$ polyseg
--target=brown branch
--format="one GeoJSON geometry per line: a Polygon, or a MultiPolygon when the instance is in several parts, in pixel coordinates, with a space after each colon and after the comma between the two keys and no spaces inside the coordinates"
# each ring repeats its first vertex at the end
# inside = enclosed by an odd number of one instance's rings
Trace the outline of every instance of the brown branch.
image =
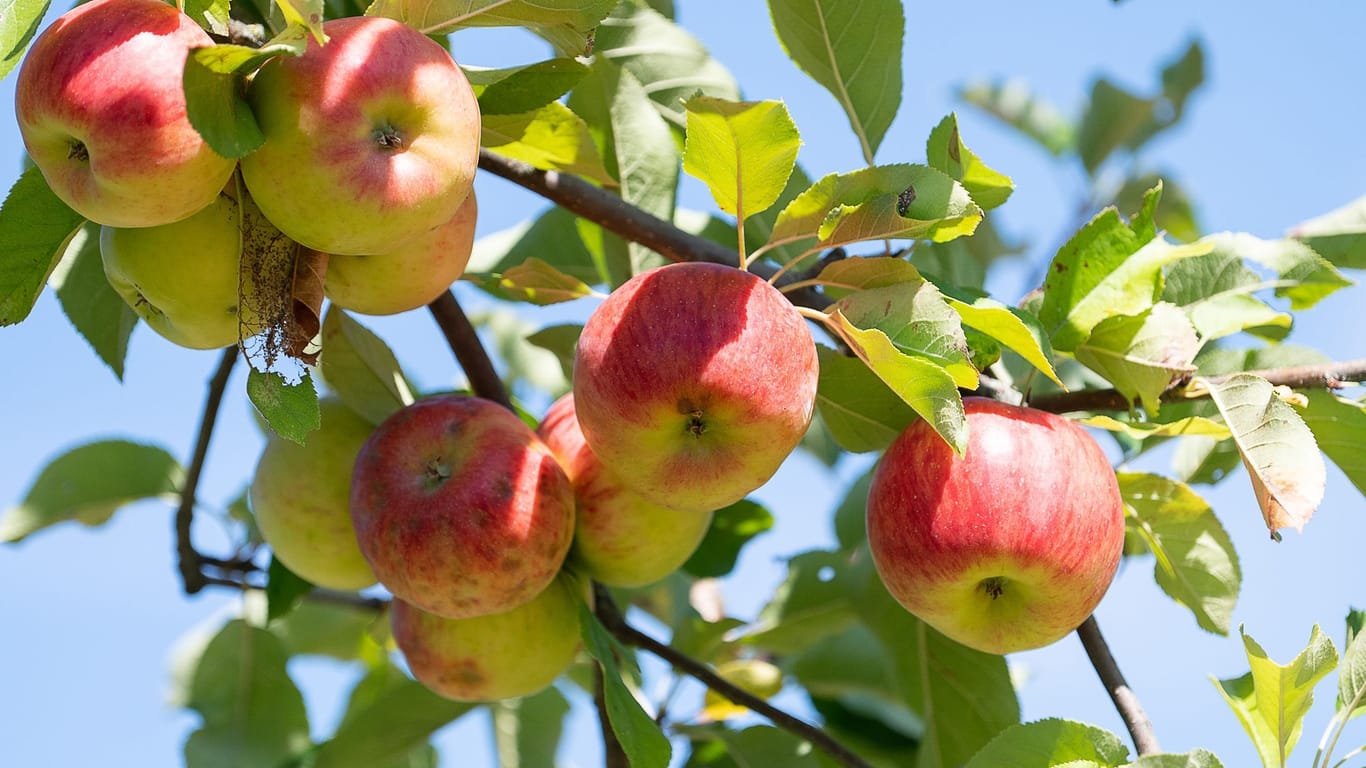
{"type": "Polygon", "coordinates": [[[175,517],[175,524],[178,565],[185,592],[190,595],[199,592],[209,581],[201,571],[202,558],[193,545],[191,534],[197,488],[208,451],[209,444],[226,386],[238,355],[238,348],[234,345],[223,350],[217,369],[210,380],[194,452],[186,474],[179,505],[175,517]]]}
{"type": "MultiPolygon", "coordinates": [[[[1262,377],[1273,385],[1301,389],[1321,388],[1338,389],[1349,383],[1366,381],[1366,358],[1317,365],[1252,370],[1244,372],[1262,377]]],[[[1044,394],[1031,398],[1028,404],[1033,408],[1058,413],[1078,411],[1124,411],[1129,409],[1128,401],[1113,388],[1044,394]]],[[[1176,402],[1207,398],[1210,392],[1202,387],[1192,393],[1182,389],[1169,390],[1163,397],[1163,402],[1176,402]]],[[[1228,378],[1230,374],[1208,378],[1214,382],[1228,378]]]]}
{"type": "Polygon", "coordinates": [[[1151,723],[1136,695],[1128,685],[1116,663],[1093,615],[1087,619],[1076,631],[1092,664],[1110,696],[1133,740],[1139,756],[1158,754],[1161,750],[1151,723]]]}
{"type": "Polygon", "coordinates": [[[596,614],[605,628],[623,643],[649,652],[667,662],[677,671],[692,677],[732,702],[763,716],[775,725],[807,741],[847,768],[872,768],[869,764],[821,729],[794,716],[724,679],[707,665],[647,635],[627,623],[611,595],[599,585],[595,585],[596,614]]]}
{"type": "Polygon", "coordinates": [[[600,725],[604,746],[604,768],[631,768],[629,760],[610,722],[606,705],[604,675],[601,665],[593,663],[594,681],[593,697],[600,725]]]}
{"type": "MultiPolygon", "coordinates": [[[[640,244],[675,262],[699,261],[738,266],[738,254],[733,250],[710,240],[683,231],[672,224],[638,208],[615,195],[574,176],[536,169],[526,164],[481,148],[479,162],[480,168],[523,187],[627,240],[640,244]]],[[[830,304],[829,299],[811,288],[802,288],[785,294],[795,304],[821,310],[830,304]]],[[[776,269],[763,264],[751,265],[751,271],[767,279],[776,269]]],[[[783,275],[778,282],[779,287],[805,275],[783,275]]]]}
{"type": "Polygon", "coordinates": [[[458,303],[453,293],[448,290],[427,306],[431,312],[469,381],[472,391],[479,397],[495,402],[512,409],[511,401],[504,385],[497,373],[473,326],[458,303]]]}

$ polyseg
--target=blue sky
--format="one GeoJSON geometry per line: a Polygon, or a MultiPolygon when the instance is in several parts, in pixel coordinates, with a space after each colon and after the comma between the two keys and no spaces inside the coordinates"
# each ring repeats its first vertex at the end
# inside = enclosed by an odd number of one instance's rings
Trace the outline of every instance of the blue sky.
{"type": "MultiPolygon", "coordinates": [[[[910,4],[902,108],[878,155],[879,162],[921,161],[925,136],[945,113],[958,109],[964,139],[986,162],[1016,179],[1016,195],[998,212],[1000,228],[1031,243],[1034,258],[1062,236],[1084,190],[1082,170],[1052,160],[954,97],[955,87],[975,79],[1017,76],[1072,115],[1099,72],[1140,93],[1156,89],[1158,67],[1198,35],[1206,48],[1207,85],[1194,97],[1183,125],[1155,140],[1145,165],[1173,169],[1196,202],[1205,231],[1238,230],[1266,237],[1366,194],[1359,35],[1366,26],[1366,4],[1323,3],[1310,12],[1287,4],[1086,0],[1067,4],[910,4]]],[[[236,598],[219,591],[185,599],[174,570],[171,508],[164,503],[131,505],[99,532],[67,526],[0,549],[0,657],[7,661],[0,694],[0,764],[19,766],[166,766],[179,764],[181,744],[196,718],[165,705],[168,652],[186,629],[230,609],[236,598]]],[[[208,376],[218,354],[177,349],[143,327],[133,334],[125,381],[120,385],[70,327],[50,291],[23,325],[0,330],[4,424],[0,431],[0,508],[17,501],[47,459],[95,437],[130,436],[188,457],[208,376]]],[[[1203,491],[1229,530],[1243,563],[1243,592],[1234,616],[1279,661],[1301,650],[1316,622],[1340,644],[1348,606],[1366,607],[1366,581],[1358,548],[1366,538],[1366,503],[1331,465],[1326,500],[1304,532],[1270,543],[1245,474],[1203,491]]],[[[1240,639],[1209,636],[1153,585],[1150,560],[1126,565],[1097,614],[1119,662],[1147,708],[1163,746],[1172,751],[1209,747],[1230,766],[1255,764],[1255,753],[1208,678],[1246,672],[1240,639]]],[[[678,0],[679,17],[740,80],[746,97],[785,99],[803,135],[802,163],[812,177],[862,165],[857,143],[832,98],[787,61],[772,34],[763,2],[678,0]]],[[[778,526],[748,549],[724,591],[732,614],[751,618],[783,576],[782,558],[833,542],[827,514],[843,493],[841,482],[798,455],[757,495],[774,509],[778,526]]],[[[1020,691],[1025,718],[1065,717],[1123,730],[1074,636],[1053,646],[1011,658],[1026,679],[1020,691]]],[[[230,385],[199,496],[206,505],[225,504],[246,484],[263,440],[251,417],[240,366],[230,385]]],[[[461,377],[429,317],[421,312],[365,322],[388,340],[421,388],[447,387],[461,377]]],[[[1341,360],[1363,355],[1361,289],[1353,287],[1299,316],[1292,338],[1341,360]]],[[[454,53],[462,63],[499,67],[545,57],[543,46],[522,34],[476,29],[454,36],[454,53]]],[[[316,734],[324,735],[340,714],[351,673],[330,661],[304,661],[292,667],[304,687],[316,734]]],[[[479,177],[480,235],[509,227],[539,204],[501,180],[479,177]]],[[[468,718],[440,734],[445,766],[491,762],[487,720],[468,718]]],[[[597,729],[579,702],[561,758],[568,765],[600,765],[597,729]]],[[[1325,686],[1306,723],[1297,762],[1306,764],[1332,709],[1332,688],[1325,686]]],[[[6,189],[19,172],[21,146],[9,107],[0,116],[0,147],[11,148],[0,177],[6,189]]],[[[1004,301],[1015,301],[1027,286],[1008,273],[993,284],[1004,301]]],[[[195,532],[207,550],[221,542],[221,533],[206,515],[195,532]]],[[[710,205],[702,185],[687,181],[681,201],[692,208],[710,205]]],[[[471,311],[488,304],[470,285],[456,290],[471,311]]],[[[528,310],[524,316],[538,327],[561,315],[528,310]]],[[[0,103],[12,104],[12,76],[0,86],[0,103]]],[[[1366,739],[1359,724],[1344,739],[1349,748],[1366,739]]],[[[852,478],[859,465],[848,461],[838,474],[852,478]]],[[[592,300],[570,310],[587,316],[592,300]]]]}

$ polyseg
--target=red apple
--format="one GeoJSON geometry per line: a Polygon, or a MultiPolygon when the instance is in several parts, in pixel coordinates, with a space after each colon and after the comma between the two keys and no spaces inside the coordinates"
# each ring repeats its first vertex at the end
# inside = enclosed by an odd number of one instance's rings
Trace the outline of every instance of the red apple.
{"type": "Polygon", "coordinates": [[[304,55],[276,57],[262,67],[249,86],[249,98],[266,141],[241,163],[246,185],[262,211],[284,234],[310,248],[330,254],[383,254],[451,219],[470,190],[475,170],[481,130],[477,102],[463,73],[442,47],[416,30],[384,17],[354,17],[327,21],[323,27],[330,40],[323,46],[310,38],[304,55]]]}
{"type": "Polygon", "coordinates": [[[600,460],[639,493],[657,503],[684,511],[709,512],[735,502],[767,481],[804,435],[812,416],[818,371],[814,343],[800,315],[781,293],[752,273],[706,262],[668,265],[636,276],[615,290],[591,316],[578,341],[573,380],[579,422],[588,443],[600,460]]]}
{"type": "Polygon", "coordinates": [[[360,548],[379,581],[397,597],[433,614],[449,618],[465,618],[506,611],[526,602],[545,589],[561,568],[571,542],[575,520],[572,486],[547,447],[510,411],[490,401],[462,395],[443,395],[423,399],[395,413],[379,425],[360,450],[354,469],[350,497],[350,510],[360,548]]]}
{"type": "Polygon", "coordinates": [[[447,619],[427,613],[398,599],[391,605],[391,624],[395,642],[403,654],[414,677],[428,688],[447,698],[460,701],[488,701],[528,695],[548,686],[571,665],[580,646],[579,605],[582,598],[576,595],[572,583],[562,576],[528,602],[504,612],[463,619],[447,619]]]}
{"type": "Polygon", "coordinates": [[[573,394],[567,394],[556,401],[549,409],[537,432],[556,456],[572,483],[577,501],[575,534],[569,557],[575,569],[608,586],[637,587],[658,581],[681,566],[696,549],[708,529],[712,516],[710,512],[684,512],[655,504],[629,488],[599,461],[585,441],[576,417],[573,394]]]}
{"type": "Polygon", "coordinates": [[[188,121],[181,79],[189,48],[213,45],[213,40],[185,14],[159,0],[94,0],[63,15],[36,39],[20,71],[16,87],[16,115],[26,149],[56,195],[83,216],[100,224],[118,227],[156,226],[184,219],[214,202],[236,165],[212,151],[188,121]]]}
{"type": "Polygon", "coordinates": [[[1099,445],[1079,426],[1057,415],[981,398],[964,399],[969,435],[965,456],[960,459],[923,419],[915,422],[891,444],[874,473],[867,504],[868,541],[878,573],[891,594],[910,612],[957,642],[986,652],[1002,654],[1045,646],[1070,633],[1088,617],[1108,589],[1118,566],[1124,540],[1124,510],[1114,471],[1099,445]]]}

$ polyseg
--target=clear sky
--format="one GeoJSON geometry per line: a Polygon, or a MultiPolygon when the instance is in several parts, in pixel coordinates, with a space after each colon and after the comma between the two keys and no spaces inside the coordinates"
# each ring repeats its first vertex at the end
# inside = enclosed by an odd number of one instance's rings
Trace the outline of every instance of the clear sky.
{"type": "MultiPolygon", "coordinates": [[[[974,79],[1019,76],[1068,113],[1075,113],[1099,72],[1140,93],[1157,89],[1157,69],[1196,35],[1206,47],[1207,85],[1193,98],[1185,124],[1155,140],[1143,163],[1154,170],[1171,169],[1196,201],[1204,231],[1239,230],[1266,237],[1366,194],[1360,32],[1366,28],[1366,4],[1179,3],[1083,1],[1062,4],[986,2],[910,4],[902,108],[877,157],[880,162],[921,162],[926,134],[949,110],[959,110],[964,139],[986,162],[1016,179],[1016,195],[999,211],[998,226],[1029,243],[1035,260],[1064,234],[1083,189],[1081,169],[1060,164],[953,97],[956,86],[974,79]]],[[[181,633],[230,609],[236,598],[220,591],[186,599],[174,570],[171,508],[162,502],[129,506],[99,532],[64,525],[0,552],[0,764],[8,766],[171,766],[196,718],[165,705],[168,652],[181,633]]],[[[124,383],[119,383],[72,330],[50,291],[21,326],[1,330],[0,508],[16,502],[48,458],[89,439],[119,435],[163,446],[179,457],[189,456],[206,383],[218,354],[177,349],[143,326],[133,334],[124,383]]],[[[1243,592],[1234,616],[1280,662],[1298,653],[1316,622],[1340,644],[1348,605],[1366,607],[1366,571],[1359,552],[1366,535],[1366,502],[1331,465],[1326,500],[1304,532],[1270,543],[1245,473],[1204,494],[1228,528],[1243,563],[1243,592]]],[[[1255,765],[1255,753],[1208,678],[1237,676],[1247,670],[1240,640],[1207,635],[1153,584],[1150,559],[1127,564],[1096,615],[1120,664],[1146,706],[1162,743],[1170,752],[1209,747],[1229,766],[1255,765]]],[[[785,99],[803,135],[801,162],[812,177],[861,166],[858,146],[833,100],[783,57],[760,1],[678,0],[679,17],[739,79],[747,97],[785,99]]],[[[782,558],[833,542],[828,513],[862,463],[848,460],[834,476],[799,455],[758,495],[777,515],[776,529],[751,545],[724,591],[732,614],[751,619],[783,575],[782,558]]],[[[1124,731],[1074,636],[1051,647],[1011,658],[1026,678],[1019,692],[1026,720],[1058,715],[1124,731]]],[[[240,366],[230,386],[199,495],[206,507],[228,503],[246,484],[263,440],[250,415],[240,366]]],[[[428,315],[418,312],[366,323],[387,339],[412,377],[425,389],[449,386],[461,377],[428,315]]],[[[1343,291],[1299,318],[1292,339],[1342,359],[1366,356],[1360,287],[1343,291]]],[[[315,734],[326,735],[338,717],[353,674],[338,663],[309,660],[291,667],[304,689],[315,734]]],[[[454,54],[464,64],[495,66],[532,62],[548,52],[526,35],[474,29],[454,36],[454,54]]],[[[539,204],[500,180],[479,177],[480,235],[510,227],[539,204]]],[[[445,766],[478,766],[492,761],[488,721],[469,717],[439,735],[445,766]]],[[[579,700],[560,757],[566,765],[600,765],[597,728],[579,700]]],[[[0,186],[7,188],[19,172],[21,146],[8,105],[0,116],[0,186]]],[[[1306,723],[1296,764],[1306,764],[1332,709],[1333,687],[1325,685],[1306,723]]],[[[993,282],[1003,300],[1014,302],[1024,290],[1016,270],[993,282]]],[[[207,514],[195,532],[207,550],[222,542],[207,514]]],[[[684,205],[710,205],[699,183],[685,182],[684,205]]],[[[490,304],[467,284],[456,291],[472,312],[490,304]]],[[[535,328],[564,315],[529,309],[523,315],[535,328]]],[[[12,104],[14,76],[0,84],[0,103],[12,104]]],[[[1344,741],[1349,749],[1366,739],[1359,723],[1344,741]]],[[[584,318],[593,306],[588,299],[567,310],[584,318]]]]}

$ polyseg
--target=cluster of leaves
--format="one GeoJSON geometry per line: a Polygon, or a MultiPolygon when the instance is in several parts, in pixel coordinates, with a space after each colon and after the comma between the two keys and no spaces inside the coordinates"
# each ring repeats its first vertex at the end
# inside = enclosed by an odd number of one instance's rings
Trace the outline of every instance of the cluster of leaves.
{"type": "MultiPolygon", "coordinates": [[[[1224,523],[1190,486],[1219,480],[1240,464],[1248,469],[1269,530],[1304,526],[1323,495],[1323,451],[1366,493],[1366,403],[1323,392],[1285,393],[1248,371],[1321,361],[1314,353],[1280,344],[1298,312],[1351,283],[1339,270],[1366,268],[1366,200],[1305,224],[1278,241],[1231,233],[1201,235],[1190,204],[1168,178],[1131,164],[1115,185],[1101,171],[1176,122],[1204,74],[1198,43],[1162,70],[1160,91],[1145,98],[1098,79],[1082,117],[1071,122],[1014,83],[968,87],[962,99],[996,115],[1054,155],[1079,162],[1092,181],[1088,211],[1114,201],[1071,235],[1048,263],[1039,290],[1014,307],[986,295],[985,273],[1010,248],[986,217],[1012,195],[1013,183],[967,148],[953,114],[929,132],[923,163],[874,164],[900,102],[902,3],[769,0],[774,29],[795,64],[829,91],[846,116],[868,167],[811,180],[797,163],[801,133],[780,101],[742,101],[735,78],[671,17],[671,2],[379,1],[367,9],[339,3],[245,3],[239,11],[274,33],[262,46],[220,45],[193,53],[184,72],[191,119],[219,153],[240,158],[262,142],[241,86],[269,57],[297,54],[327,15],[384,14],[435,35],[466,26],[525,25],[553,46],[554,58],[496,71],[466,67],[483,112],[483,148],[539,169],[573,175],[679,229],[734,249],[740,263],[772,275],[787,290],[815,287],[824,304],[806,308],[834,342],[820,347],[819,417],[803,447],[832,465],[844,454],[880,452],[912,419],[925,418],[960,453],[967,440],[961,393],[991,381],[1038,395],[1112,386],[1130,406],[1116,416],[1092,415],[1084,423],[1112,433],[1129,461],[1162,442],[1179,438],[1174,477],[1121,470],[1131,555],[1154,554],[1156,583],[1208,631],[1227,635],[1242,578],[1224,523]],[[681,171],[704,182],[720,213],[685,210],[676,203],[681,171]],[[1227,339],[1264,344],[1236,352],[1227,339]]],[[[793,556],[786,580],[751,622],[698,597],[697,584],[729,574],[744,543],[773,524],[769,511],[747,500],[721,511],[703,546],[682,572],[651,588],[617,595],[670,629],[672,647],[767,695],[787,684],[801,689],[826,729],[875,765],[1218,766],[1209,753],[1131,758],[1113,734],[1062,720],[1023,725],[1005,661],[958,646],[894,605],[871,569],[862,526],[867,476],[853,485],[833,517],[840,547],[793,556]]],[[[431,732],[472,709],[431,695],[392,666],[374,609],[299,599],[312,588],[272,562],[262,604],[249,595],[243,615],[184,648],[177,676],[178,700],[204,718],[185,748],[190,764],[221,758],[262,765],[432,765],[431,732]],[[310,743],[306,709],[284,663],[299,654],[323,654],[364,665],[339,728],[327,741],[310,743]]],[[[0,325],[20,321],[49,282],[75,327],[119,377],[135,317],[101,277],[91,231],[30,170],[0,207],[0,325]]],[[[525,224],[481,240],[466,279],[500,300],[543,305],[585,298],[663,262],[662,255],[554,206],[525,224]]],[[[130,500],[179,494],[185,472],[164,448],[101,441],[54,459],[18,506],[0,517],[0,540],[14,541],[62,520],[99,524],[130,500]]],[[[1283,668],[1246,637],[1251,674],[1219,683],[1268,765],[1280,765],[1297,738],[1311,689],[1338,657],[1318,630],[1307,652],[1283,668]]],[[[392,351],[360,323],[334,307],[321,322],[318,376],[355,411],[376,422],[416,396],[392,351]]],[[[690,748],[689,766],[827,765],[799,736],[767,726],[735,726],[736,710],[711,700],[697,718],[668,721],[690,748]]],[[[579,324],[538,327],[510,311],[482,318],[520,394],[556,393],[566,386],[579,324]],[[528,344],[551,352],[559,367],[531,362],[528,344]]],[[[585,646],[604,671],[609,719],[637,766],[667,764],[671,745],[641,708],[634,658],[585,613],[585,646]]],[[[505,763],[550,764],[568,705],[561,689],[489,706],[505,763]]],[[[247,388],[271,430],[302,443],[319,422],[312,378],[295,387],[254,370],[247,388]]],[[[1337,729],[1365,707],[1360,615],[1353,612],[1341,667],[1337,729]]],[[[217,1],[186,8],[215,32],[227,32],[228,5],[217,1]]],[[[7,15],[3,35],[21,52],[42,11],[30,8],[24,35],[7,15]]],[[[568,679],[592,692],[591,668],[584,663],[568,679]]],[[[244,524],[243,552],[254,553],[260,539],[244,524]]],[[[248,524],[251,516],[240,500],[229,511],[248,524]]]]}

